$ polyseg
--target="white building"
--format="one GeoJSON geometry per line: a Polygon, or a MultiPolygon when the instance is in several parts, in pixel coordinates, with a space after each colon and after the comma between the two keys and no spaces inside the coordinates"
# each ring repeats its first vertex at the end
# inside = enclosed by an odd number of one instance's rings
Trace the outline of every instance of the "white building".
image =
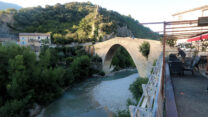
{"type": "MultiPolygon", "coordinates": [[[[206,6],[203,6],[187,10],[186,10],[179,12],[173,14],[172,17],[173,15],[173,20],[176,21],[191,20],[198,20],[199,17],[203,17],[208,16],[208,5],[204,5],[206,6]]],[[[185,43],[187,43],[187,39],[189,38],[185,39],[181,39],[176,42],[176,44],[185,43]]],[[[203,27],[198,27],[199,30],[197,31],[199,34],[203,32],[203,27]]],[[[197,24],[186,24],[188,25],[184,25],[181,27],[186,26],[197,26],[197,24]]],[[[190,31],[189,33],[193,33],[192,32],[194,33],[194,31],[190,31]]],[[[191,30],[191,28],[187,29],[190,30],[191,30]]],[[[184,32],[179,32],[182,33],[184,32]]],[[[176,34],[178,33],[173,33],[176,34]]],[[[194,29],[196,29],[195,27],[194,29]]]]}
{"type": "Polygon", "coordinates": [[[24,46],[29,46],[37,53],[35,54],[39,54],[41,46],[46,45],[50,45],[51,43],[51,37],[49,33],[19,33],[19,45],[24,46]]]}
{"type": "Polygon", "coordinates": [[[175,21],[190,20],[195,20],[199,18],[197,17],[201,17],[208,16],[208,5],[204,5],[206,6],[203,6],[187,10],[179,12],[176,13],[171,16],[173,16],[173,20],[175,21]]]}

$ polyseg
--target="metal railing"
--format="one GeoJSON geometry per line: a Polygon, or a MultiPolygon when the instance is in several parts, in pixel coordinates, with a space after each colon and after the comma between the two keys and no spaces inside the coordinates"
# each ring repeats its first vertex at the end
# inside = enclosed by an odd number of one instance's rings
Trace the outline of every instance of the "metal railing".
{"type": "Polygon", "coordinates": [[[163,115],[163,104],[162,87],[162,68],[163,58],[162,54],[161,54],[158,59],[155,66],[154,65],[152,74],[150,74],[148,83],[142,85],[143,91],[142,97],[141,97],[137,106],[129,106],[129,110],[130,110],[131,117],[162,117],[163,115]]]}
{"type": "MultiPolygon", "coordinates": [[[[193,57],[194,56],[196,51],[183,51],[186,53],[186,57],[193,57]]],[[[208,55],[208,51],[197,51],[197,54],[195,55],[200,56],[207,56],[208,55]]],[[[170,55],[171,54],[176,54],[179,52],[177,51],[166,51],[166,57],[170,55]]]]}

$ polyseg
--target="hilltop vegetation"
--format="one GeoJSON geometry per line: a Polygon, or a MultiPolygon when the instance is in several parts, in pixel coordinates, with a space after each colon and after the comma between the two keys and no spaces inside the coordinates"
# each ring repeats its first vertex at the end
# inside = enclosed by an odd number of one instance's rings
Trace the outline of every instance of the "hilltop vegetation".
{"type": "Polygon", "coordinates": [[[65,44],[73,42],[103,41],[101,40],[106,39],[115,36],[132,36],[140,38],[144,38],[157,39],[158,34],[152,32],[150,29],[143,26],[136,20],[135,20],[129,16],[125,16],[113,11],[110,11],[92,4],[93,3],[87,2],[82,3],[76,2],[70,2],[72,3],[61,4],[57,4],[53,6],[46,5],[45,8],[39,6],[31,8],[25,8],[21,9],[14,14],[14,18],[15,22],[7,25],[11,28],[17,32],[49,32],[52,34],[53,42],[60,44],[65,44]]]}

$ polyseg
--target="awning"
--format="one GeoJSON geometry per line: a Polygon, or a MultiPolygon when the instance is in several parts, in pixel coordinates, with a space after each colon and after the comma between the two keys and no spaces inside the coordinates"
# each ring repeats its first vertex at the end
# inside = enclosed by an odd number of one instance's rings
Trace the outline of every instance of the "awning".
{"type": "Polygon", "coordinates": [[[208,34],[204,34],[204,35],[199,36],[188,39],[187,42],[197,41],[205,39],[208,39],[208,34]]]}

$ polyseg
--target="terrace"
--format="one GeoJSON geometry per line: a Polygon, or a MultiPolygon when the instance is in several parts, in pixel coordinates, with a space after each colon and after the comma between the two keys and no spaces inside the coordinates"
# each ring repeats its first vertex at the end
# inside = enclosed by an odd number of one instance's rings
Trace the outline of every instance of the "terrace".
{"type": "Polygon", "coordinates": [[[199,44],[200,42],[207,41],[208,38],[202,34],[207,34],[208,30],[208,17],[204,17],[204,20],[197,19],[199,20],[174,21],[170,22],[164,22],[142,23],[145,25],[159,24],[163,24],[164,28],[163,31],[158,31],[163,37],[163,53],[159,59],[158,59],[156,67],[154,67],[153,74],[149,78],[149,82],[145,85],[143,85],[143,94],[137,106],[130,106],[129,109],[132,117],[164,117],[162,116],[171,117],[207,117],[208,113],[208,75],[206,75],[208,68],[208,63],[207,65],[208,57],[208,53],[201,48],[203,44],[199,44]],[[191,49],[185,52],[187,55],[183,61],[180,56],[176,56],[178,52],[176,47],[168,48],[166,42],[172,42],[180,39],[188,39],[196,42],[195,46],[197,46],[195,50],[191,49]],[[202,23],[198,21],[202,21],[205,23],[202,23]],[[198,36],[201,38],[194,38],[198,36]]]}

